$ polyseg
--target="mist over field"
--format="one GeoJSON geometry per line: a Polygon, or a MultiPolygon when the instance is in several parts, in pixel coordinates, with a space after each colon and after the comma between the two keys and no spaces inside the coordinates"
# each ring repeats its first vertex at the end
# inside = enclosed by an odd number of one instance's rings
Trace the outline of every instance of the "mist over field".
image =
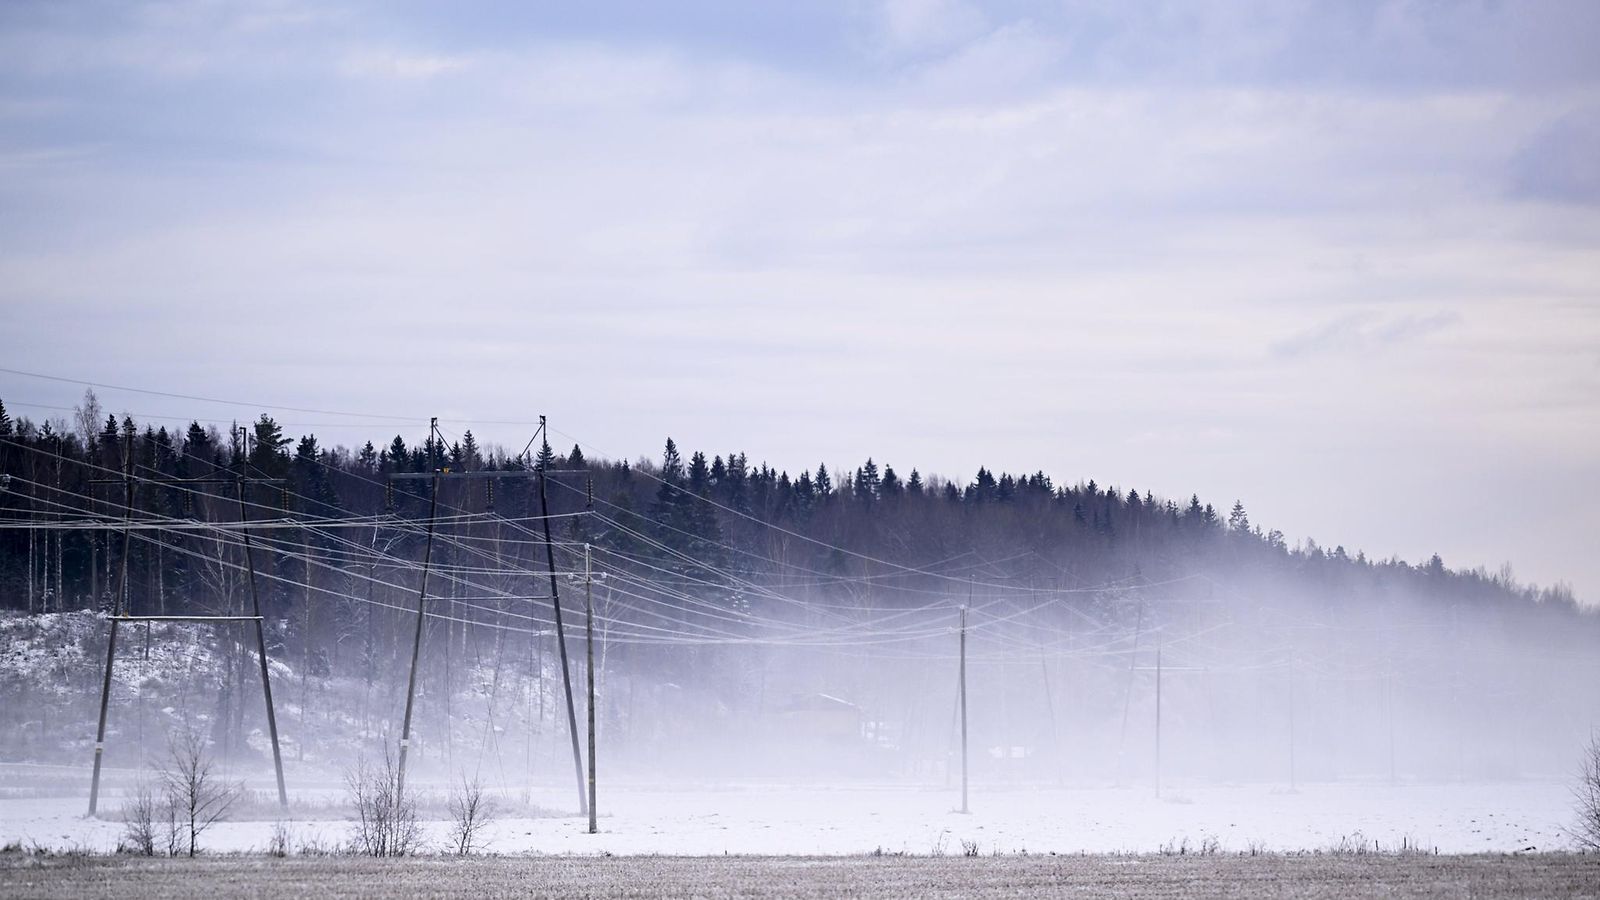
{"type": "MultiPolygon", "coordinates": [[[[411,783],[442,793],[466,777],[535,819],[578,814],[586,769],[591,661],[600,809],[624,815],[650,792],[711,793],[710,807],[737,818],[796,816],[806,830],[829,819],[808,791],[876,791],[886,816],[902,801],[1022,811],[1016,791],[1054,790],[1066,805],[1036,843],[1105,840],[1068,829],[1112,789],[1146,804],[1124,839],[1154,844],[1162,829],[1216,829],[1207,820],[1176,825],[1161,803],[1230,809],[1229,790],[1255,797],[1230,817],[1305,789],[1361,790],[1377,819],[1443,785],[1470,799],[1474,785],[1541,787],[1571,780],[1600,706],[1600,617],[1564,591],[1523,586],[1509,575],[1297,545],[1252,522],[1244,504],[1179,503],[1133,489],[984,470],[966,484],[875,463],[789,475],[737,453],[710,455],[668,443],[661,458],[614,462],[536,439],[521,456],[432,430],[421,442],[324,449],[309,435],[294,441],[266,414],[227,437],[194,424],[182,438],[109,415],[91,450],[26,423],[8,433],[5,550],[8,603],[0,683],[13,724],[0,746],[9,762],[51,765],[74,791],[93,748],[110,615],[120,626],[105,735],[108,791],[160,766],[175,735],[199,734],[225,771],[244,777],[270,813],[274,777],[253,620],[183,621],[183,617],[251,617],[259,607],[286,779],[326,817],[354,768],[406,746],[411,783]],[[565,646],[557,638],[554,597],[560,597],[565,646]]],[[[1560,844],[1564,817],[1513,821],[1489,846],[1560,844]]],[[[1430,822],[1428,835],[1390,834],[1469,850],[1470,822],[1430,822]]],[[[1251,826],[1311,844],[1318,828],[1296,829],[1292,807],[1251,826]]],[[[801,835],[773,849],[816,849],[801,835]]]]}

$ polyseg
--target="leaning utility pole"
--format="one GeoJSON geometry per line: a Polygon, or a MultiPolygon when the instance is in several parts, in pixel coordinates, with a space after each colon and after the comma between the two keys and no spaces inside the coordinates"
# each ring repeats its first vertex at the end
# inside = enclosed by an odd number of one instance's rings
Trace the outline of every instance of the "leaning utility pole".
{"type": "Polygon", "coordinates": [[[406,702],[399,748],[396,792],[398,797],[403,795],[406,763],[411,730],[418,665],[426,614],[425,605],[439,490],[439,473],[431,456],[431,448],[436,445],[434,438],[437,428],[437,418],[430,418],[430,466],[433,470],[429,513],[422,570],[417,605],[417,613],[412,654],[408,678],[406,702]]]}
{"type": "Polygon", "coordinates": [[[968,607],[962,606],[960,613],[959,656],[959,695],[961,726],[962,803],[960,812],[964,814],[969,813],[968,746],[968,727],[966,661],[968,607]]]}
{"type": "Polygon", "coordinates": [[[596,690],[593,619],[591,549],[587,542],[584,546],[585,560],[584,582],[585,586],[586,638],[588,703],[587,707],[588,745],[588,768],[587,777],[588,799],[588,833],[597,834],[596,771],[596,690]]]}
{"type": "MultiPolygon", "coordinates": [[[[241,527],[240,532],[242,537],[252,609],[256,630],[259,665],[263,689],[280,806],[287,808],[287,799],[275,713],[270,684],[269,667],[264,632],[264,623],[260,606],[253,561],[253,549],[249,529],[241,527]]],[[[247,519],[244,497],[244,484],[243,469],[241,465],[241,475],[235,483],[241,524],[247,519]]]]}
{"type": "MultiPolygon", "coordinates": [[[[545,466],[541,463],[538,467],[538,485],[554,621],[560,657],[574,764],[578,785],[580,814],[587,814],[589,810],[586,781],[579,740],[567,649],[554,560],[546,486],[545,466]]],[[[548,433],[544,417],[540,415],[539,432],[548,443],[548,433]]]]}
{"type": "Polygon", "coordinates": [[[124,453],[125,487],[125,525],[123,531],[123,549],[122,582],[117,593],[110,624],[110,630],[95,745],[88,815],[92,817],[96,812],[101,772],[119,618],[126,610],[125,597],[128,587],[127,576],[131,534],[130,524],[133,512],[132,439],[131,433],[127,439],[124,453]]]}

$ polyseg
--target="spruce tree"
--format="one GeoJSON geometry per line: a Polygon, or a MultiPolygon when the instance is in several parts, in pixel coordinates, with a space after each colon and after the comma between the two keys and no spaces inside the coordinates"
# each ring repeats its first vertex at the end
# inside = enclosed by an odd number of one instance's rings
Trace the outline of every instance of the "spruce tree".
{"type": "Polygon", "coordinates": [[[903,492],[903,486],[897,474],[891,465],[885,464],[879,490],[880,497],[887,499],[898,498],[903,492]]]}
{"type": "Polygon", "coordinates": [[[253,469],[267,477],[278,478],[286,473],[288,460],[285,449],[293,440],[283,435],[282,428],[269,416],[263,413],[253,425],[254,446],[250,450],[248,459],[253,469]]]}

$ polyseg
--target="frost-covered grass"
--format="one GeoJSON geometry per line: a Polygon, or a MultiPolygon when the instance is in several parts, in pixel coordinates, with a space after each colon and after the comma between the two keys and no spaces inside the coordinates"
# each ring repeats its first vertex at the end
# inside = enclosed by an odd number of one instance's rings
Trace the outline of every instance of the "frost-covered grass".
{"type": "Polygon", "coordinates": [[[1411,855],[1122,856],[882,857],[552,857],[361,859],[338,857],[304,858],[219,857],[190,860],[152,860],[82,856],[45,858],[0,853],[0,897],[79,898],[276,896],[363,897],[455,896],[712,897],[1006,897],[1041,894],[1094,898],[1259,898],[1474,897],[1479,898],[1594,897],[1600,885],[1600,856],[1565,855],[1436,857],[1411,855]]]}
{"type": "MultiPolygon", "coordinates": [[[[722,784],[715,791],[668,785],[606,786],[601,791],[599,834],[590,836],[576,811],[570,785],[554,783],[496,795],[503,813],[485,834],[491,851],[505,853],[652,855],[863,855],[878,850],[887,855],[960,855],[964,842],[975,842],[982,856],[1057,853],[1197,853],[1213,845],[1221,854],[1414,849],[1452,854],[1557,851],[1572,847],[1563,830],[1573,813],[1565,784],[1521,783],[1417,786],[1310,785],[1291,796],[1256,787],[1189,787],[1190,804],[1171,805],[1135,789],[982,789],[973,791],[971,815],[956,813],[959,797],[949,792],[891,786],[722,784]]],[[[251,779],[257,801],[207,834],[206,849],[213,852],[265,851],[274,821],[285,820],[296,836],[337,844],[347,839],[348,813],[338,784],[292,789],[293,804],[287,815],[278,812],[269,774],[251,779]]],[[[86,846],[102,852],[115,848],[121,827],[116,814],[126,796],[120,788],[107,794],[100,819],[84,819],[85,795],[67,793],[51,799],[0,800],[0,843],[17,840],[57,847],[86,846]]],[[[419,782],[428,846],[445,842],[444,784],[419,782]]]]}

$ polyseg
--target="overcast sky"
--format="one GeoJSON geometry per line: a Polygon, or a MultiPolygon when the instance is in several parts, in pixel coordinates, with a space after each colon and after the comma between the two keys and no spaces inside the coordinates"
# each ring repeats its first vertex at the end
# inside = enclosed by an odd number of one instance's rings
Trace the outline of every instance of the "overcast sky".
{"type": "MultiPolygon", "coordinates": [[[[409,422],[278,411],[291,432],[316,431],[325,444],[423,434],[437,414],[450,434],[475,422],[530,420],[547,413],[561,440],[576,436],[609,456],[656,456],[668,434],[688,448],[743,451],[789,470],[858,465],[867,457],[964,481],[980,466],[1242,501],[1258,522],[1287,534],[1417,561],[1436,551],[1455,567],[1512,563],[1520,578],[1567,583],[1600,601],[1600,2],[163,3],[0,4],[0,326],[4,367],[60,375],[78,384],[0,373],[0,398],[14,415],[50,418],[80,397],[85,383],[410,418],[409,422]]],[[[141,417],[252,418],[258,407],[221,406],[97,388],[107,408],[141,417]]],[[[523,425],[475,425],[480,437],[519,449],[531,430],[523,425]]]]}

